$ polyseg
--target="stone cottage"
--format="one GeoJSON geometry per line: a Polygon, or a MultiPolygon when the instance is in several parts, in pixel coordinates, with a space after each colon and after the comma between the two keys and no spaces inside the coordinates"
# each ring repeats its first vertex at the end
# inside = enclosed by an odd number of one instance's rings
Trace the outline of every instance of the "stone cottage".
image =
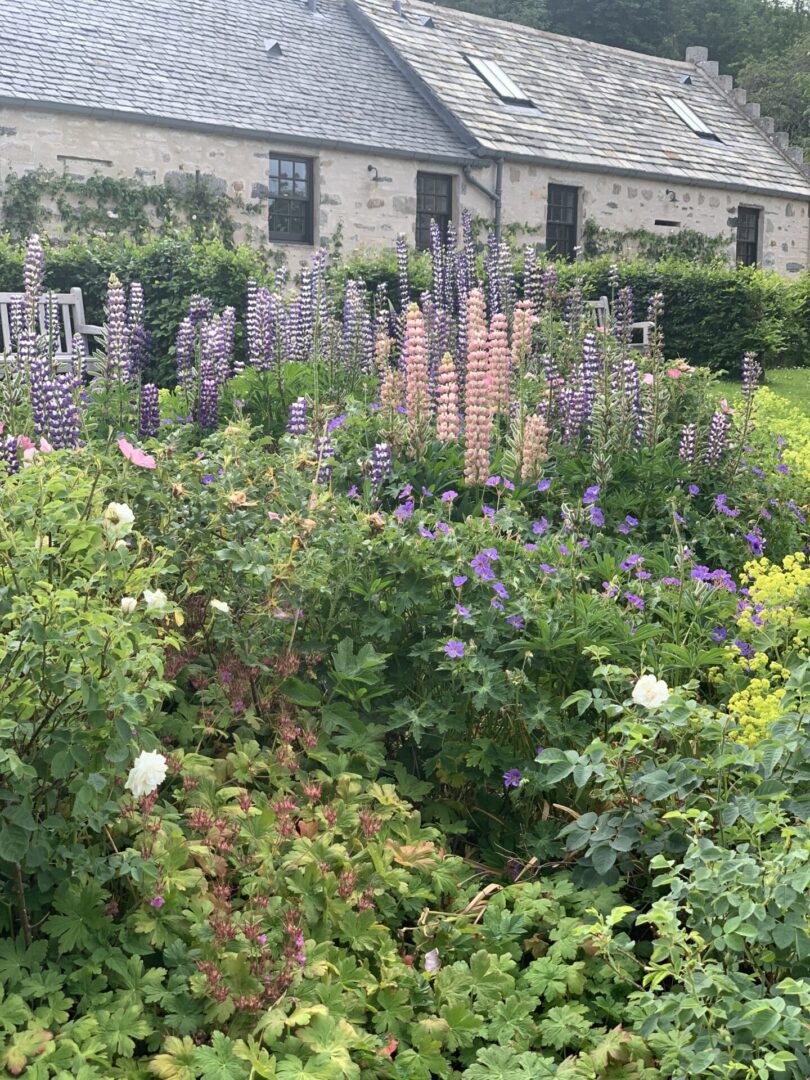
{"type": "Polygon", "coordinates": [[[401,232],[420,247],[428,243],[431,218],[443,228],[465,208],[567,258],[578,244],[586,221],[621,231],[641,227],[664,235],[685,228],[728,237],[728,259],[796,274],[810,263],[810,179],[799,152],[698,47],[679,62],[602,46],[412,0],[131,0],[126,5],[76,0],[14,0],[0,20],[0,187],[9,173],[36,169],[137,178],[145,184],[173,183],[190,176],[244,202],[243,232],[301,258],[339,232],[345,249],[388,244],[401,232]]]}

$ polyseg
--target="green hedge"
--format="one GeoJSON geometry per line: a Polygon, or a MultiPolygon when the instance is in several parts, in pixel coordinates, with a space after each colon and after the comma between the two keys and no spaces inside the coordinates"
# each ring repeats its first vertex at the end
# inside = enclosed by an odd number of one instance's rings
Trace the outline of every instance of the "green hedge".
{"type": "MultiPolygon", "coordinates": [[[[91,323],[103,323],[107,283],[110,273],[115,272],[126,285],[134,281],[142,282],[145,296],[147,329],[153,334],[153,367],[149,376],[164,385],[174,381],[174,343],[178,326],[187,311],[189,298],[196,293],[210,296],[217,310],[229,305],[235,308],[239,319],[243,316],[247,284],[250,279],[266,282],[272,279],[275,267],[270,265],[266,255],[249,247],[228,248],[219,239],[196,241],[187,236],[157,238],[144,244],[123,240],[93,239],[85,243],[76,241],[46,249],[46,286],[58,292],[77,286],[83,290],[86,315],[91,323]]],[[[0,241],[0,291],[21,291],[24,250],[17,244],[0,241]]],[[[243,332],[240,324],[237,328],[237,356],[243,353],[243,332]]]]}
{"type": "MultiPolygon", "coordinates": [[[[658,291],[664,294],[664,330],[667,355],[685,357],[691,363],[738,374],[743,353],[751,350],[759,355],[765,366],[803,366],[810,363],[810,273],[793,280],[786,280],[773,273],[750,268],[730,269],[722,265],[702,266],[674,260],[651,263],[638,260],[620,264],[621,282],[634,288],[637,319],[645,318],[647,298],[658,291]]],[[[610,260],[604,258],[580,264],[575,270],[583,275],[587,296],[609,294],[608,279],[610,260]]],[[[573,280],[575,268],[567,266],[561,269],[561,279],[568,284],[573,280]]]]}
{"type": "MultiPolygon", "coordinates": [[[[702,266],[675,259],[654,263],[637,260],[621,264],[621,282],[634,288],[637,318],[644,318],[647,298],[659,290],[665,297],[664,329],[668,356],[682,356],[693,363],[737,373],[745,351],[755,351],[767,366],[806,366],[810,361],[810,273],[788,282],[774,274],[749,268],[731,270],[721,265],[702,266]]],[[[94,239],[48,249],[46,283],[57,291],[79,285],[84,291],[88,318],[102,323],[107,278],[114,270],[125,284],[138,279],[144,286],[148,329],[153,333],[155,364],[151,376],[161,383],[172,382],[175,334],[192,293],[209,295],[217,309],[231,304],[242,318],[248,279],[270,282],[275,268],[265,254],[248,247],[228,248],[219,240],[196,241],[189,236],[160,237],[140,246],[131,241],[94,239]]],[[[399,288],[395,254],[391,251],[352,254],[333,267],[330,278],[338,298],[348,277],[362,278],[371,292],[381,283],[386,283],[389,298],[396,303],[399,288]]],[[[609,257],[558,266],[562,286],[570,286],[578,274],[583,280],[586,298],[608,294],[609,257]]],[[[0,240],[0,292],[21,290],[23,252],[19,245],[0,240]]],[[[430,286],[430,264],[426,255],[411,253],[410,282],[414,298],[430,286]]],[[[237,338],[238,356],[243,348],[241,326],[237,338]]]]}

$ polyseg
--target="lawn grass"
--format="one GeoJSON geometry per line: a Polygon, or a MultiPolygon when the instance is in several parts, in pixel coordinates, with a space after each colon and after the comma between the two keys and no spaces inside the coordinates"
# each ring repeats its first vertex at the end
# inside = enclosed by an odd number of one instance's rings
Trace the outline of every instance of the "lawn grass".
{"type": "MultiPolygon", "coordinates": [[[[766,373],[765,385],[775,393],[786,400],[795,408],[810,416],[810,368],[773,368],[766,373]]],[[[731,399],[740,395],[740,379],[722,379],[720,385],[723,395],[731,399]]]]}

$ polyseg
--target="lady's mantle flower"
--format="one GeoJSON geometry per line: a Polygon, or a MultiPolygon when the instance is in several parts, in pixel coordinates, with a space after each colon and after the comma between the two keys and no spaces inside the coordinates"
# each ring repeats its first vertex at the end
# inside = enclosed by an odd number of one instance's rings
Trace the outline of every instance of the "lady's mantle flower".
{"type": "Polygon", "coordinates": [[[120,607],[123,614],[126,615],[132,614],[136,610],[137,604],[137,598],[125,596],[120,600],[120,607]]]}
{"type": "Polygon", "coordinates": [[[168,599],[166,593],[161,589],[154,590],[144,589],[143,596],[146,606],[147,613],[162,613],[165,609],[168,603],[168,599]]]}
{"type": "Polygon", "coordinates": [[[215,611],[224,614],[230,614],[231,610],[227,602],[215,599],[211,599],[209,606],[215,611]]]}
{"type": "Polygon", "coordinates": [[[515,788],[519,787],[522,781],[522,773],[516,768],[512,768],[503,774],[503,780],[505,788],[515,787],[515,788]]]}
{"type": "Polygon", "coordinates": [[[138,798],[149,795],[158,788],[165,778],[167,771],[167,759],[162,753],[151,751],[142,751],[136,759],[129,773],[124,787],[131,792],[134,797],[138,798]]]}
{"type": "Polygon", "coordinates": [[[632,692],[632,701],[649,709],[660,707],[667,701],[670,691],[665,681],[658,679],[652,674],[646,674],[639,678],[632,692]]]}
{"type": "Polygon", "coordinates": [[[463,642],[455,639],[450,639],[444,647],[444,652],[451,658],[463,658],[465,653],[465,647],[463,642]]]}
{"type": "Polygon", "coordinates": [[[110,502],[104,512],[102,521],[105,531],[110,539],[116,540],[124,537],[131,531],[131,527],[134,522],[134,515],[129,505],[114,502],[110,502]]]}

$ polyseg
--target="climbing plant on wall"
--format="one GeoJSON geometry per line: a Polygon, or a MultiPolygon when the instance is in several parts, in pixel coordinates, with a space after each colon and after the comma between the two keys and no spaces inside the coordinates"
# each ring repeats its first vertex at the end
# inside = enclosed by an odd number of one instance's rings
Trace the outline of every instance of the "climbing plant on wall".
{"type": "Polygon", "coordinates": [[[190,229],[197,238],[217,237],[229,244],[233,242],[236,225],[233,213],[259,213],[260,206],[243,202],[219,190],[208,177],[197,172],[180,178],[178,182],[148,185],[133,179],[94,175],[84,178],[39,169],[20,175],[10,174],[6,179],[0,212],[0,228],[16,240],[34,233],[57,232],[68,236],[107,235],[139,239],[179,228],[190,229]]]}

